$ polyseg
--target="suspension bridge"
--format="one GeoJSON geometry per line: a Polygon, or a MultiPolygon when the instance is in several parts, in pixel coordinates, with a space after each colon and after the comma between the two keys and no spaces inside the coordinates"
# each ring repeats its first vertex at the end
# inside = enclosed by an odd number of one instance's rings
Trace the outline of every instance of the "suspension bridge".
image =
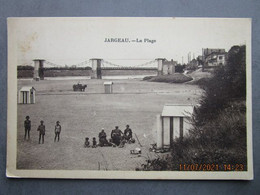
{"type": "MultiPolygon", "coordinates": [[[[91,76],[91,78],[96,79],[101,79],[102,77],[102,70],[155,70],[157,71],[157,75],[169,74],[173,74],[175,71],[175,65],[178,63],[172,60],[168,61],[164,58],[159,58],[151,60],[148,61],[144,63],[134,64],[130,66],[127,66],[123,64],[117,64],[108,60],[104,59],[93,58],[93,59],[86,60],[81,62],[80,63],[71,65],[70,67],[80,68],[85,67],[90,67],[92,71],[91,76]]],[[[34,78],[37,79],[37,78],[44,79],[44,69],[49,68],[64,68],[67,66],[54,63],[48,60],[40,59],[35,59],[34,61],[33,59],[34,65],[34,78]]]]}

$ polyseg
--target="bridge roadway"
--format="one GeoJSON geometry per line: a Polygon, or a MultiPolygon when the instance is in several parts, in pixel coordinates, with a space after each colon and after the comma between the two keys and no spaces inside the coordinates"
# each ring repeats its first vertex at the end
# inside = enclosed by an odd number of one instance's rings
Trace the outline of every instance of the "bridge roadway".
{"type": "Polygon", "coordinates": [[[101,67],[101,70],[157,70],[157,67],[101,67]]]}

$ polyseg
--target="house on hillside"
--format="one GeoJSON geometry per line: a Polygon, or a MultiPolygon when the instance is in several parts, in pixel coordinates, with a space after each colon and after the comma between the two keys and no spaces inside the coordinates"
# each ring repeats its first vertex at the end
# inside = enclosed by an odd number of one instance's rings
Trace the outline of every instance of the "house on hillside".
{"type": "Polygon", "coordinates": [[[224,65],[226,65],[227,61],[227,51],[226,53],[225,49],[210,49],[206,48],[208,49],[203,49],[203,56],[204,68],[212,68],[224,65]]]}
{"type": "Polygon", "coordinates": [[[213,48],[215,49],[209,48],[203,48],[202,51],[202,57],[204,61],[206,59],[204,58],[212,53],[224,53],[225,51],[225,49],[213,48]]]}
{"type": "Polygon", "coordinates": [[[223,65],[227,65],[226,64],[227,59],[226,61],[227,54],[226,52],[222,53],[214,53],[216,52],[209,54],[205,59],[205,63],[204,61],[205,67],[214,67],[223,65]]]}

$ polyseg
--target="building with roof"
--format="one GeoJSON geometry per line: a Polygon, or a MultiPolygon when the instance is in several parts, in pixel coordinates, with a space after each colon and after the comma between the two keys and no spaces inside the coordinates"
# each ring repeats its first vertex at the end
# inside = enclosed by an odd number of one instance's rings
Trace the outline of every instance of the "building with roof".
{"type": "Polygon", "coordinates": [[[26,86],[22,87],[19,91],[18,98],[18,103],[23,104],[34,104],[35,102],[35,93],[36,91],[34,87],[30,86],[26,86]]]}
{"type": "Polygon", "coordinates": [[[173,61],[173,59],[170,61],[165,60],[163,63],[162,71],[163,75],[167,75],[174,74],[175,72],[175,66],[177,65],[177,61],[173,61]]]}
{"type": "Polygon", "coordinates": [[[177,61],[173,61],[173,59],[171,59],[171,61],[166,60],[165,58],[158,58],[156,59],[158,63],[158,74],[157,74],[158,76],[163,75],[167,75],[174,74],[175,72],[175,66],[177,65],[177,61]]]}
{"type": "Polygon", "coordinates": [[[203,55],[204,67],[205,68],[217,67],[222,65],[226,65],[227,59],[227,51],[226,53],[225,49],[211,49],[207,48],[202,50],[203,55]]]}
{"type": "Polygon", "coordinates": [[[203,48],[202,51],[202,56],[204,57],[210,55],[212,53],[224,53],[225,51],[225,49],[215,48],[203,48]]]}
{"type": "Polygon", "coordinates": [[[157,147],[158,149],[163,148],[168,148],[172,146],[174,139],[179,138],[183,139],[182,138],[189,134],[189,130],[192,126],[190,120],[191,122],[191,117],[193,113],[194,107],[195,106],[189,105],[182,105],[166,104],[163,109],[162,114],[157,116],[157,128],[156,137],[157,147]]]}
{"type": "Polygon", "coordinates": [[[219,66],[226,65],[226,60],[227,62],[226,58],[227,54],[226,52],[224,53],[214,53],[216,52],[212,53],[206,57],[205,58],[205,67],[215,67],[219,66]]]}

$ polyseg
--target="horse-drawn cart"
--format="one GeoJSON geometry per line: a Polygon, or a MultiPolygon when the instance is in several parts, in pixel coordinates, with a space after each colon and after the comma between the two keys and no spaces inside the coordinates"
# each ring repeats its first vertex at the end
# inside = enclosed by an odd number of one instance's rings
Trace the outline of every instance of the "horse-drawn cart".
{"type": "Polygon", "coordinates": [[[78,83],[79,84],[74,84],[73,87],[73,91],[85,91],[85,88],[87,88],[87,85],[85,85],[78,83]]]}

